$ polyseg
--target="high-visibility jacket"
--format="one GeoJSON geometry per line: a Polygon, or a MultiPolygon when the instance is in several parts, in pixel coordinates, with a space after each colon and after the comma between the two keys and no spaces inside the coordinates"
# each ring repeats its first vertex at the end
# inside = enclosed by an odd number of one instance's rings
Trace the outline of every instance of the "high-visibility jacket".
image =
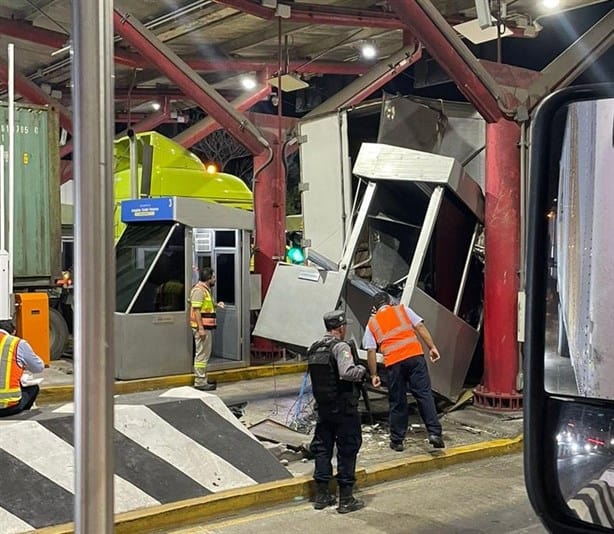
{"type": "Polygon", "coordinates": [[[201,314],[202,325],[204,329],[212,330],[216,328],[216,311],[211,292],[208,286],[202,282],[198,282],[191,290],[190,299],[190,323],[192,328],[198,328],[198,314],[194,310],[194,308],[200,308],[201,314]],[[202,300],[198,293],[202,292],[203,296],[202,300]]]}
{"type": "Polygon", "coordinates": [[[20,381],[25,370],[17,363],[17,348],[20,338],[6,334],[0,332],[0,409],[10,407],[18,404],[22,397],[20,381]]]}
{"type": "Polygon", "coordinates": [[[423,348],[417,337],[404,305],[397,305],[391,306],[387,305],[379,309],[369,320],[368,327],[376,341],[384,358],[384,365],[388,367],[400,361],[423,354],[423,348]]]}

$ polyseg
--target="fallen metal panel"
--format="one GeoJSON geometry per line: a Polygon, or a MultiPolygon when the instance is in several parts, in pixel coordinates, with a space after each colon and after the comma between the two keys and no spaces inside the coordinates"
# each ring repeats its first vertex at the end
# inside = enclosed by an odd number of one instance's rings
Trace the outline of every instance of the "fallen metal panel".
{"type": "Polygon", "coordinates": [[[431,333],[434,341],[440,351],[441,357],[437,363],[431,363],[427,357],[433,390],[451,400],[455,402],[461,392],[478,340],[479,333],[474,329],[418,288],[414,288],[409,306],[417,312],[424,320],[425,324],[431,333]]]}
{"type": "Polygon", "coordinates": [[[400,147],[375,143],[363,143],[355,163],[353,171],[356,175],[375,180],[387,180],[425,182],[433,184],[447,185],[482,222],[484,212],[484,200],[480,189],[476,182],[464,171],[459,163],[453,158],[400,147]]]}
{"type": "Polygon", "coordinates": [[[303,238],[309,242],[309,246],[333,261],[338,262],[341,256],[348,229],[346,223],[350,209],[350,174],[347,143],[347,118],[345,113],[335,113],[321,118],[299,123],[299,132],[303,141],[300,146],[303,225],[303,238]]]}
{"type": "Polygon", "coordinates": [[[261,440],[277,443],[282,443],[294,449],[302,449],[310,440],[309,436],[295,431],[289,427],[271,419],[268,418],[248,427],[251,433],[261,440]]]}
{"type": "Polygon", "coordinates": [[[254,331],[254,335],[300,347],[308,347],[325,333],[323,318],[324,313],[335,309],[345,280],[345,272],[321,271],[313,267],[300,266],[280,263],[275,270],[254,331]]]}
{"type": "Polygon", "coordinates": [[[418,150],[440,155],[452,157],[462,164],[465,170],[480,186],[484,191],[485,177],[485,121],[470,104],[413,97],[401,97],[394,95],[384,95],[377,142],[385,144],[418,150]]]}

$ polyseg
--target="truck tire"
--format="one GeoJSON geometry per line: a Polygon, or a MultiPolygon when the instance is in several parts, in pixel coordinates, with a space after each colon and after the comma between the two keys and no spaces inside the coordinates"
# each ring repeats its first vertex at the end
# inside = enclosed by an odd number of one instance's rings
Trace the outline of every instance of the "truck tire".
{"type": "Polygon", "coordinates": [[[50,358],[52,361],[60,359],[66,349],[69,337],[69,330],[65,320],[59,311],[53,308],[49,308],[50,328],[50,358]]]}

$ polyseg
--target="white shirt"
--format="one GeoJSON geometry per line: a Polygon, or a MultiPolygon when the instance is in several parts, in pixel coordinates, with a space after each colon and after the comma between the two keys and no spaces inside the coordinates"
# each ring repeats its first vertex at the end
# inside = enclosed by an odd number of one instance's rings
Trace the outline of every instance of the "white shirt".
{"type": "MultiPolygon", "coordinates": [[[[17,350],[16,361],[22,368],[32,372],[33,373],[41,373],[44,369],[44,363],[40,357],[35,353],[29,343],[23,339],[19,338],[20,340],[17,346],[17,350]]],[[[7,335],[12,335],[7,332],[0,329],[0,332],[7,335]]]]}

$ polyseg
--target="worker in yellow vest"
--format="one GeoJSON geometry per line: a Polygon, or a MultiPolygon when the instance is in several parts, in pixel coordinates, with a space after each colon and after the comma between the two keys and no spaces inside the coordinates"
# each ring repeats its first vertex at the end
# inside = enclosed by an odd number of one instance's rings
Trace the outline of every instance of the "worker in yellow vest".
{"type": "Polygon", "coordinates": [[[39,386],[35,384],[31,385],[24,384],[24,372],[41,373],[44,368],[44,364],[40,357],[36,355],[27,341],[15,336],[16,330],[11,320],[1,320],[0,325],[0,417],[4,417],[17,414],[24,410],[29,410],[33,405],[39,392],[39,386]]]}
{"type": "Polygon", "coordinates": [[[195,343],[194,372],[195,377],[194,382],[194,388],[203,391],[211,391],[216,389],[216,384],[207,381],[207,366],[212,353],[213,339],[213,332],[216,327],[216,306],[224,307],[224,302],[214,303],[212,292],[216,279],[214,271],[210,268],[204,268],[199,271],[199,280],[192,288],[190,295],[190,323],[195,343]]]}

